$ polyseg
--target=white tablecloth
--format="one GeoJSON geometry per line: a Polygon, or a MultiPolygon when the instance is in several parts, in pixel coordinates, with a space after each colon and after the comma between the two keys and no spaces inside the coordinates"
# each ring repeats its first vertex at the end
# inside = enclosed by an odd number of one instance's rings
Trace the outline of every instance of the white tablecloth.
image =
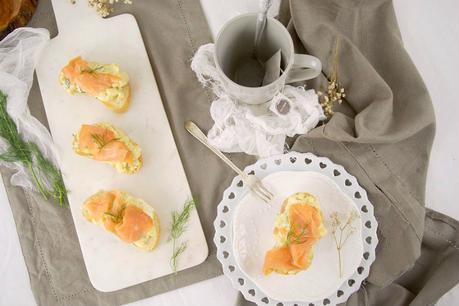
{"type": "MultiPolygon", "coordinates": [[[[431,1],[427,0],[393,0],[405,45],[428,87],[435,107],[437,122],[437,134],[433,148],[427,186],[427,206],[459,219],[459,206],[456,202],[455,188],[459,185],[459,138],[457,134],[459,130],[459,107],[457,90],[459,61],[459,19],[457,15],[459,4],[456,0],[431,1]]],[[[0,183],[0,305],[35,305],[14,222],[3,185],[0,183]]],[[[226,278],[222,276],[130,304],[138,306],[144,305],[171,306],[179,305],[198,306],[212,305],[229,306],[235,304],[237,293],[226,278]]],[[[208,21],[214,37],[225,21],[237,14],[256,10],[257,0],[201,0],[208,21]]],[[[439,305],[459,305],[459,287],[456,287],[442,298],[439,305]]],[[[278,8],[278,1],[274,1],[273,12],[278,8]]]]}

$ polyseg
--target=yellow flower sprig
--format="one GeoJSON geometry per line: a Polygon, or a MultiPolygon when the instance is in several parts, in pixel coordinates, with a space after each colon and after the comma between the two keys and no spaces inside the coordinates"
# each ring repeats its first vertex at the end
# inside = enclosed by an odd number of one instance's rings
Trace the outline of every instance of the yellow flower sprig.
{"type": "Polygon", "coordinates": [[[333,107],[335,102],[341,104],[344,97],[346,97],[345,91],[338,81],[339,55],[339,36],[336,39],[334,54],[333,59],[333,65],[329,80],[328,81],[327,88],[325,92],[319,91],[317,92],[319,99],[320,104],[323,109],[326,116],[329,120],[333,116],[334,112],[333,107]]]}

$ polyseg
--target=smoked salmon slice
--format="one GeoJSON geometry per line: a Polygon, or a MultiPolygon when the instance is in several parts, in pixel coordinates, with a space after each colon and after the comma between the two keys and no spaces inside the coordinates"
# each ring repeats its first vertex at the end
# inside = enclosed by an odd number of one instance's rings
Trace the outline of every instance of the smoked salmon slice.
{"type": "Polygon", "coordinates": [[[81,93],[94,97],[116,112],[125,112],[129,106],[131,93],[128,75],[120,70],[119,66],[114,64],[100,64],[93,62],[88,62],[79,56],[69,61],[67,65],[62,68],[59,78],[61,84],[70,94],[81,93]]]}
{"type": "Polygon", "coordinates": [[[95,160],[105,162],[111,164],[120,172],[129,174],[134,173],[140,169],[142,165],[142,156],[141,151],[137,144],[128,138],[123,132],[109,124],[105,123],[91,124],[83,124],[80,128],[79,132],[75,135],[74,140],[73,147],[76,153],[82,155],[87,156],[95,160]]]}
{"type": "Polygon", "coordinates": [[[86,200],[83,206],[83,214],[86,219],[93,223],[99,224],[108,231],[116,235],[120,240],[146,250],[151,250],[158,244],[160,231],[159,220],[156,213],[153,208],[141,200],[136,198],[125,192],[115,190],[113,191],[100,191],[86,200]]]}
{"type": "Polygon", "coordinates": [[[80,57],[76,57],[69,62],[63,69],[62,71],[65,77],[72,83],[78,86],[83,92],[88,94],[92,96],[96,96],[103,92],[110,87],[121,78],[107,73],[101,73],[97,67],[91,68],[87,61],[84,60],[80,57]]]}
{"type": "Polygon", "coordinates": [[[92,153],[96,153],[99,151],[101,144],[110,142],[115,139],[115,133],[109,129],[101,126],[93,125],[83,124],[80,129],[79,136],[79,150],[86,151],[92,153]]]}
{"type": "Polygon", "coordinates": [[[111,141],[105,145],[93,155],[93,159],[100,161],[123,162],[128,162],[133,160],[130,157],[130,153],[131,153],[124,143],[117,141],[111,141]]]}
{"type": "Polygon", "coordinates": [[[319,206],[314,197],[307,193],[296,193],[285,200],[281,210],[281,214],[277,217],[275,227],[273,232],[277,241],[277,245],[266,252],[262,272],[267,275],[273,272],[284,274],[294,274],[309,267],[312,261],[313,255],[313,247],[321,237],[325,235],[325,229],[323,225],[323,217],[319,206]]]}
{"type": "Polygon", "coordinates": [[[320,238],[320,228],[321,220],[320,214],[317,208],[309,205],[295,204],[290,206],[288,213],[291,226],[293,231],[293,235],[301,238],[307,239],[311,239],[315,240],[320,238]]]}
{"type": "Polygon", "coordinates": [[[109,129],[99,126],[85,124],[80,128],[79,139],[79,149],[85,151],[89,154],[91,154],[93,159],[101,161],[120,162],[124,162],[128,161],[129,150],[124,143],[115,137],[115,133],[109,129]]]}
{"type": "Polygon", "coordinates": [[[292,255],[288,247],[284,246],[285,247],[274,248],[266,252],[265,259],[263,269],[263,273],[266,275],[274,271],[289,271],[297,269],[297,267],[293,265],[292,255]]]}
{"type": "Polygon", "coordinates": [[[131,243],[138,240],[147,232],[152,228],[153,224],[152,219],[139,208],[134,206],[128,206],[124,211],[121,223],[116,226],[115,231],[118,236],[122,240],[128,243],[131,243]]]}
{"type": "Polygon", "coordinates": [[[104,213],[111,210],[111,205],[114,200],[115,196],[111,193],[106,192],[108,193],[102,193],[98,194],[92,198],[93,199],[86,204],[86,208],[90,214],[92,219],[97,222],[103,221],[102,220],[104,216],[104,213]]]}
{"type": "Polygon", "coordinates": [[[302,243],[296,244],[290,244],[289,247],[289,251],[291,255],[292,265],[299,269],[304,269],[308,268],[311,263],[312,259],[311,251],[316,241],[313,239],[308,239],[308,240],[302,243]]]}

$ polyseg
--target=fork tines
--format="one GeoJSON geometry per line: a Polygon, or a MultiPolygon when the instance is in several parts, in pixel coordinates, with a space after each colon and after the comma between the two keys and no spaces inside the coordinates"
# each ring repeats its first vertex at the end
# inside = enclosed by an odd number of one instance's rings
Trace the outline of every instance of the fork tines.
{"type": "Polygon", "coordinates": [[[251,190],[261,199],[265,202],[268,203],[272,200],[274,196],[273,193],[268,190],[261,182],[262,181],[257,180],[251,187],[251,190]]]}

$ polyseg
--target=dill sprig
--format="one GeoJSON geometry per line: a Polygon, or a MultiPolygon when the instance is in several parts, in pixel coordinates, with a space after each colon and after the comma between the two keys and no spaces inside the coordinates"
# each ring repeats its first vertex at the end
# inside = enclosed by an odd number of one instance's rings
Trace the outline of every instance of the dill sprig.
{"type": "Polygon", "coordinates": [[[113,214],[109,212],[104,212],[104,216],[111,218],[115,223],[118,223],[122,221],[122,216],[121,214],[117,215],[113,214]]]}
{"type": "Polygon", "coordinates": [[[307,225],[303,226],[300,232],[297,231],[296,228],[295,224],[292,224],[287,234],[287,238],[286,239],[287,245],[294,244],[300,244],[306,242],[307,238],[311,237],[309,236],[311,235],[306,235],[307,229],[307,225]]]}
{"type": "Polygon", "coordinates": [[[6,151],[0,154],[0,160],[11,163],[18,163],[25,167],[31,177],[33,182],[42,196],[46,199],[52,198],[54,201],[58,202],[61,207],[65,204],[67,193],[60,170],[54,166],[52,162],[46,159],[36,144],[30,141],[24,141],[21,136],[14,121],[7,112],[7,96],[0,90],[0,135],[8,145],[6,151]]]}
{"type": "Polygon", "coordinates": [[[171,258],[170,263],[173,271],[176,273],[177,267],[177,262],[180,255],[186,250],[187,246],[186,242],[182,242],[178,248],[175,244],[175,239],[174,241],[173,252],[171,258]]]}
{"type": "Polygon", "coordinates": [[[103,68],[103,65],[98,65],[92,68],[89,68],[81,70],[81,73],[94,73],[98,71],[103,68]]]}
{"type": "Polygon", "coordinates": [[[186,201],[183,208],[181,212],[173,211],[172,213],[171,230],[169,240],[177,239],[182,235],[185,230],[187,221],[188,221],[191,212],[196,206],[196,202],[192,199],[186,201]]]}
{"type": "Polygon", "coordinates": [[[101,150],[103,148],[108,144],[114,141],[120,140],[118,138],[106,139],[105,134],[104,135],[100,135],[92,133],[90,135],[93,141],[93,142],[97,144],[99,150],[101,150]]]}
{"type": "Polygon", "coordinates": [[[177,241],[186,229],[186,225],[189,219],[190,215],[192,211],[196,207],[196,203],[194,199],[191,199],[186,201],[181,212],[173,211],[172,216],[170,231],[169,241],[173,240],[172,241],[172,254],[170,262],[172,270],[175,272],[177,271],[177,265],[178,257],[185,251],[187,246],[186,242],[182,242],[179,246],[177,241]]]}

